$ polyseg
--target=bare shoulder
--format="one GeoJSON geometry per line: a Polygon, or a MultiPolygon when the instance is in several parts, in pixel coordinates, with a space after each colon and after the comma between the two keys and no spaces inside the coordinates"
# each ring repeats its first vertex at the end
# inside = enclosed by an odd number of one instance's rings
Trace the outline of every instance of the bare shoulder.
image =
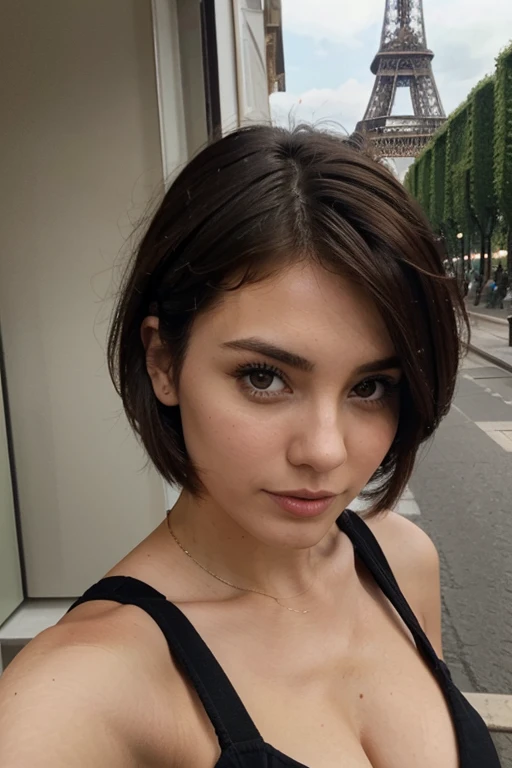
{"type": "Polygon", "coordinates": [[[413,609],[437,652],[441,657],[441,612],[439,556],[435,545],[431,538],[415,523],[392,511],[388,511],[374,518],[366,520],[367,525],[373,532],[389,562],[399,586],[413,609]]]}
{"type": "MultiPolygon", "coordinates": [[[[101,603],[77,607],[62,623],[42,633],[17,656],[0,678],[0,764],[15,768],[29,765],[35,768],[85,767],[91,765],[108,768],[140,766],[154,762],[148,750],[152,730],[162,726],[158,720],[162,706],[163,677],[173,675],[165,639],[145,623],[150,619],[135,607],[101,603]]],[[[165,727],[172,730],[172,712],[165,712],[165,727]]]]}
{"type": "MultiPolygon", "coordinates": [[[[439,560],[437,550],[432,540],[420,527],[410,520],[392,511],[388,511],[376,517],[365,521],[374,534],[394,570],[403,571],[407,576],[412,577],[416,574],[422,574],[425,569],[438,568],[439,560]]],[[[395,571],[395,576],[399,577],[395,571]]]]}

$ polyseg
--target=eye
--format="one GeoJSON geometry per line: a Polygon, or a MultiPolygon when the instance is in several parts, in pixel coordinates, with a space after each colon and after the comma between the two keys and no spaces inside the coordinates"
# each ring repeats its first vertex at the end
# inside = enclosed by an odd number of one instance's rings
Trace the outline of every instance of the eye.
{"type": "Polygon", "coordinates": [[[275,374],[265,371],[255,371],[246,377],[248,380],[251,386],[258,390],[271,391],[279,390],[279,379],[275,374]]]}
{"type": "Polygon", "coordinates": [[[241,388],[251,396],[256,398],[261,397],[271,397],[278,396],[286,392],[288,388],[284,380],[284,374],[278,369],[265,363],[254,363],[249,365],[242,365],[238,367],[235,375],[240,382],[241,388]]]}
{"type": "Polygon", "coordinates": [[[359,383],[353,390],[357,396],[366,399],[379,399],[379,396],[384,388],[384,384],[381,380],[373,379],[368,379],[359,383]]]}
{"type": "Polygon", "coordinates": [[[366,379],[357,384],[352,390],[356,398],[360,400],[362,404],[381,404],[388,398],[394,395],[399,390],[400,382],[390,378],[381,376],[366,379]]]}

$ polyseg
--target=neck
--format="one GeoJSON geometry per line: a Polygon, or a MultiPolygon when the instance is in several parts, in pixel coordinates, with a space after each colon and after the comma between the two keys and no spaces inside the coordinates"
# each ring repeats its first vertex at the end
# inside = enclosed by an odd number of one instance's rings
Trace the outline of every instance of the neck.
{"type": "Polygon", "coordinates": [[[334,556],[342,542],[335,522],[324,537],[312,547],[297,549],[273,546],[263,543],[251,535],[219,507],[208,500],[199,502],[184,491],[169,515],[169,526],[180,547],[188,552],[189,559],[196,561],[195,568],[201,566],[205,577],[211,579],[215,577],[239,589],[250,591],[259,591],[273,597],[286,600],[307,591],[336,560],[334,556]],[[204,573],[205,568],[210,574],[204,573]]]}

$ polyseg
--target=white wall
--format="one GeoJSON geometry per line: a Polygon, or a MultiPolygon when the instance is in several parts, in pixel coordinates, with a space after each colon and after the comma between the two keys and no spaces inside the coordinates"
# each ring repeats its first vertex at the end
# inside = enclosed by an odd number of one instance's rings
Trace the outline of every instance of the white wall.
{"type": "Polygon", "coordinates": [[[0,189],[0,315],[9,390],[29,594],[33,596],[76,596],[162,519],[163,484],[153,472],[144,470],[144,458],[120,415],[120,406],[104,367],[104,342],[109,305],[101,299],[111,290],[112,266],[151,196],[161,188],[162,173],[150,1],[141,0],[3,0],[0,30],[1,182],[0,189]]]}
{"type": "Polygon", "coordinates": [[[266,64],[266,44],[263,5],[262,0],[215,0],[220,85],[221,115],[223,132],[232,130],[238,126],[264,122],[270,122],[270,110],[266,64]]]}
{"type": "Polygon", "coordinates": [[[161,148],[164,182],[166,186],[170,184],[174,175],[186,162],[188,154],[183,97],[177,4],[176,0],[151,0],[159,115],[161,148]]]}
{"type": "MultiPolygon", "coordinates": [[[[20,603],[23,597],[20,566],[18,559],[18,544],[14,513],[14,507],[5,418],[4,420],[2,387],[0,382],[0,624],[9,616],[20,603]]],[[[0,673],[2,664],[0,659],[0,673]]]]}
{"type": "Polygon", "coordinates": [[[234,24],[233,0],[215,0],[216,24],[218,55],[219,79],[222,129],[223,133],[233,130],[239,125],[239,114],[236,59],[236,46],[234,24]]]}
{"type": "Polygon", "coordinates": [[[262,0],[233,0],[235,9],[234,18],[238,98],[239,106],[239,120],[242,125],[270,122],[270,106],[268,92],[268,82],[266,64],[266,35],[262,0]]]}

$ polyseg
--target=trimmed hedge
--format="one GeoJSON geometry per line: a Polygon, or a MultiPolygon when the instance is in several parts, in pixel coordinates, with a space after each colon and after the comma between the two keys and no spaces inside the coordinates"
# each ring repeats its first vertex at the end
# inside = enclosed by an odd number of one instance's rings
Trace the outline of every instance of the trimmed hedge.
{"type": "Polygon", "coordinates": [[[497,202],[494,183],[494,154],[495,132],[495,78],[488,77],[479,84],[473,91],[471,103],[472,113],[472,138],[470,151],[471,191],[471,205],[473,214],[480,229],[485,233],[492,229],[497,213],[497,202]]]}
{"type": "MultiPolygon", "coordinates": [[[[451,115],[426,148],[409,168],[405,180],[405,186],[418,201],[428,217],[436,233],[445,237],[449,251],[456,248],[456,232],[463,231],[468,244],[472,236],[478,236],[482,250],[490,251],[491,239],[496,223],[503,221],[508,229],[509,242],[512,246],[512,43],[497,57],[495,74],[485,78],[474,88],[465,101],[451,115]]],[[[512,248],[509,248],[509,268],[512,268],[512,248]]]]}
{"type": "Polygon", "coordinates": [[[498,57],[495,79],[495,95],[494,150],[494,186],[502,215],[510,228],[512,224],[512,45],[498,57]]]}

